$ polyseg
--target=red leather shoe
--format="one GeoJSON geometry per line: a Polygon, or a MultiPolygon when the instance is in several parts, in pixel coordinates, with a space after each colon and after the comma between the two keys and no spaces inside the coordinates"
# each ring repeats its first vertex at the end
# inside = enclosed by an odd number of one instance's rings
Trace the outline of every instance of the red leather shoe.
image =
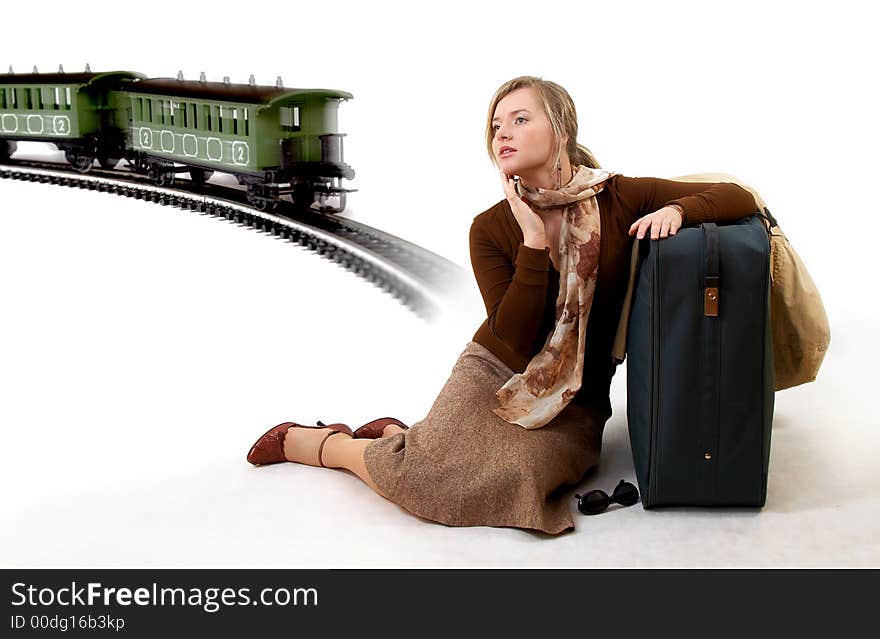
{"type": "Polygon", "coordinates": [[[322,451],[327,438],[339,432],[343,432],[353,436],[350,426],[340,423],[325,425],[318,420],[318,426],[307,426],[291,422],[285,422],[275,426],[261,436],[253,445],[247,455],[247,461],[254,465],[265,465],[287,461],[283,448],[284,440],[287,432],[291,427],[316,429],[327,428],[332,429],[322,441],[318,451],[318,458],[320,466],[325,467],[322,460],[322,451]]]}
{"type": "Polygon", "coordinates": [[[407,425],[393,417],[383,417],[367,423],[354,431],[353,438],[363,438],[374,439],[381,438],[385,427],[389,424],[395,424],[406,430],[410,429],[407,425]]]}

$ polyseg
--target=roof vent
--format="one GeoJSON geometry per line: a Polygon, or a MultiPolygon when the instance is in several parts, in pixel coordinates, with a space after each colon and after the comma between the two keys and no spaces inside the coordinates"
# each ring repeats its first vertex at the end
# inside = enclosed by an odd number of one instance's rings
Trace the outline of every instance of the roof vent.
{"type": "Polygon", "coordinates": [[[230,84],[230,80],[229,76],[224,76],[223,79],[223,83],[228,85],[230,84]]]}
{"type": "Polygon", "coordinates": [[[91,71],[89,63],[87,62],[85,66],[85,73],[90,73],[91,71]]]}
{"type": "Polygon", "coordinates": [[[249,79],[249,84],[250,86],[254,86],[256,85],[255,81],[255,77],[253,73],[251,73],[249,79]]]}
{"type": "Polygon", "coordinates": [[[199,80],[201,83],[205,83],[206,81],[206,76],[204,71],[201,71],[200,74],[200,80],[199,80]]]}
{"type": "Polygon", "coordinates": [[[280,75],[278,75],[276,79],[276,83],[275,84],[276,88],[283,88],[283,85],[282,80],[280,75]]]}
{"type": "Polygon", "coordinates": [[[59,64],[58,71],[58,73],[64,73],[62,64],[59,64]]]}
{"type": "Polygon", "coordinates": [[[182,70],[179,70],[177,76],[177,80],[179,81],[183,81],[184,78],[183,77],[182,70]]]}
{"type": "Polygon", "coordinates": [[[14,74],[12,65],[9,65],[8,74],[14,74]]]}
{"type": "Polygon", "coordinates": [[[37,65],[34,65],[33,68],[33,73],[36,74],[38,73],[37,65]]]}

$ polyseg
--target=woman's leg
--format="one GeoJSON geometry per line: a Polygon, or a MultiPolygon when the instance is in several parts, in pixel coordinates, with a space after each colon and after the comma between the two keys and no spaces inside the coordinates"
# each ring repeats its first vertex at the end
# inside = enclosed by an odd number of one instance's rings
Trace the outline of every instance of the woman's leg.
{"type": "MultiPolygon", "coordinates": [[[[344,468],[354,473],[379,495],[387,498],[369,476],[364,461],[364,450],[374,439],[356,439],[344,434],[337,434],[326,439],[321,457],[326,467],[335,468],[344,468]]],[[[284,449],[286,458],[290,461],[316,466],[320,466],[318,459],[318,447],[330,429],[306,429],[290,428],[285,438],[284,449]]],[[[389,424],[383,431],[383,437],[388,437],[404,430],[393,424],[389,424]]]]}

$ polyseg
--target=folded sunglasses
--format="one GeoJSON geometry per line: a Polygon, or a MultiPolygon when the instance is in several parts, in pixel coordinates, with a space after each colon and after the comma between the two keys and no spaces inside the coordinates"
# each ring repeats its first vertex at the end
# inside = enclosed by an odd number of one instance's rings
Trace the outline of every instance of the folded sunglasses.
{"type": "Polygon", "coordinates": [[[637,488],[631,483],[621,479],[610,497],[605,491],[598,489],[592,490],[583,495],[577,494],[575,495],[578,500],[578,510],[585,515],[591,515],[600,513],[607,509],[610,503],[614,502],[624,506],[629,506],[639,501],[639,494],[637,488]]]}

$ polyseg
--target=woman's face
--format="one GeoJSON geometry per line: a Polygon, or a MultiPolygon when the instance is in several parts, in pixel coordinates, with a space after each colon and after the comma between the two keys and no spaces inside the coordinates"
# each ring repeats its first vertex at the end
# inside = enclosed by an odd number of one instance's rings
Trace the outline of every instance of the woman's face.
{"type": "Polygon", "coordinates": [[[551,125],[533,90],[529,86],[514,90],[498,102],[493,117],[492,127],[495,133],[492,143],[493,151],[501,170],[508,175],[525,175],[546,171],[552,160],[553,144],[554,140],[551,125]],[[511,147],[512,153],[505,150],[511,147]]]}

